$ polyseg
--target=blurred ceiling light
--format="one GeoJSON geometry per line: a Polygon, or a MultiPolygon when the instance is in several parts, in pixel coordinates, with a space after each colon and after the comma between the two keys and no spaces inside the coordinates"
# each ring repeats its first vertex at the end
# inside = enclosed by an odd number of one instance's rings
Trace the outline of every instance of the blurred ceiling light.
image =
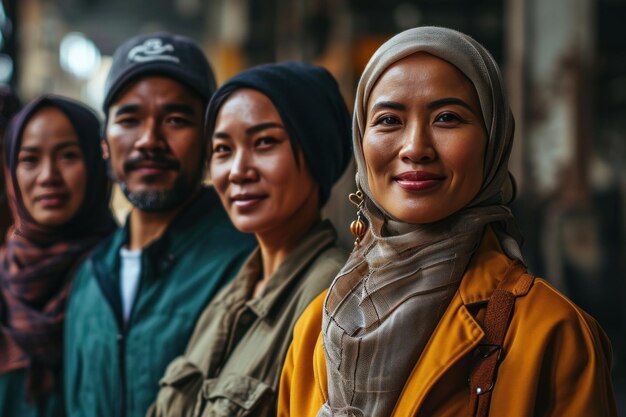
{"type": "Polygon", "coordinates": [[[60,45],[59,56],[60,62],[62,69],[80,79],[89,79],[92,75],[100,66],[101,57],[100,52],[96,45],[81,33],[73,32],[66,35],[62,40],[60,45]]]}
{"type": "Polygon", "coordinates": [[[12,77],[13,73],[14,66],[13,61],[11,57],[5,54],[0,54],[0,84],[4,84],[9,83],[12,77]]]}

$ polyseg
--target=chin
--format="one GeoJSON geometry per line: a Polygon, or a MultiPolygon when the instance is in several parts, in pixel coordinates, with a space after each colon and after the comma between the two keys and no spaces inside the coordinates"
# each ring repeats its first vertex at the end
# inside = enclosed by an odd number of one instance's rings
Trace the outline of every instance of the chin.
{"type": "Polygon", "coordinates": [[[231,217],[231,220],[233,224],[237,229],[238,230],[243,233],[255,233],[257,229],[255,222],[252,222],[247,219],[245,220],[238,219],[231,217]]]}
{"type": "Polygon", "coordinates": [[[233,224],[240,232],[245,233],[255,234],[263,231],[264,230],[268,229],[267,222],[262,219],[256,219],[244,218],[242,219],[240,215],[238,215],[230,218],[233,224]]]}
{"type": "Polygon", "coordinates": [[[48,218],[43,218],[40,220],[34,219],[41,225],[47,227],[57,227],[62,226],[68,222],[70,220],[63,217],[64,218],[52,217],[46,217],[48,218]]]}

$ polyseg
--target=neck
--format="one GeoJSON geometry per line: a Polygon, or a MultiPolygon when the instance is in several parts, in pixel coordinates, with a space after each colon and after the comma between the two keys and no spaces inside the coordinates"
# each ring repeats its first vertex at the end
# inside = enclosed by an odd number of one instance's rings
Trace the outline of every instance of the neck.
{"type": "Polygon", "coordinates": [[[258,282],[255,288],[254,296],[257,296],[263,289],[273,274],[292,251],[301,241],[303,237],[314,225],[320,221],[320,211],[317,204],[317,198],[314,205],[309,204],[296,211],[292,217],[283,222],[277,227],[273,229],[255,234],[258,241],[262,259],[263,271],[262,279],[258,282]]]}
{"type": "Polygon", "coordinates": [[[160,212],[149,212],[143,211],[137,208],[133,208],[130,217],[130,234],[128,248],[130,250],[141,250],[147,246],[153,241],[159,238],[165,231],[181,210],[186,207],[197,193],[193,193],[192,196],[173,209],[168,211],[160,212]]]}

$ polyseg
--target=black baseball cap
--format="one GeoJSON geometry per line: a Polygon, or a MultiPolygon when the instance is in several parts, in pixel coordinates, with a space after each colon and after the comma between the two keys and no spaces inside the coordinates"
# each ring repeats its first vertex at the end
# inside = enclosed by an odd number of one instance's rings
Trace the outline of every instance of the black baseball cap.
{"type": "Polygon", "coordinates": [[[118,47],[114,53],[111,67],[105,83],[105,97],[102,110],[106,113],[117,93],[131,81],[141,76],[152,75],[162,75],[170,77],[188,86],[208,102],[217,87],[212,69],[204,53],[195,41],[187,37],[166,32],[159,32],[150,34],[140,35],[128,40],[118,47]]]}

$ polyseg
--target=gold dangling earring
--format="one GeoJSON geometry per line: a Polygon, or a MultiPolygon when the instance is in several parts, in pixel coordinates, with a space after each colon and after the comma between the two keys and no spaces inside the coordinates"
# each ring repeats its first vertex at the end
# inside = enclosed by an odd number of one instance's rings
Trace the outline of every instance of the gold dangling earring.
{"type": "Polygon", "coordinates": [[[367,227],[365,223],[361,217],[362,208],[364,203],[363,192],[359,189],[354,193],[349,193],[349,201],[357,207],[357,219],[351,222],[350,226],[350,230],[352,234],[356,237],[354,244],[357,247],[365,234],[367,227]]]}

